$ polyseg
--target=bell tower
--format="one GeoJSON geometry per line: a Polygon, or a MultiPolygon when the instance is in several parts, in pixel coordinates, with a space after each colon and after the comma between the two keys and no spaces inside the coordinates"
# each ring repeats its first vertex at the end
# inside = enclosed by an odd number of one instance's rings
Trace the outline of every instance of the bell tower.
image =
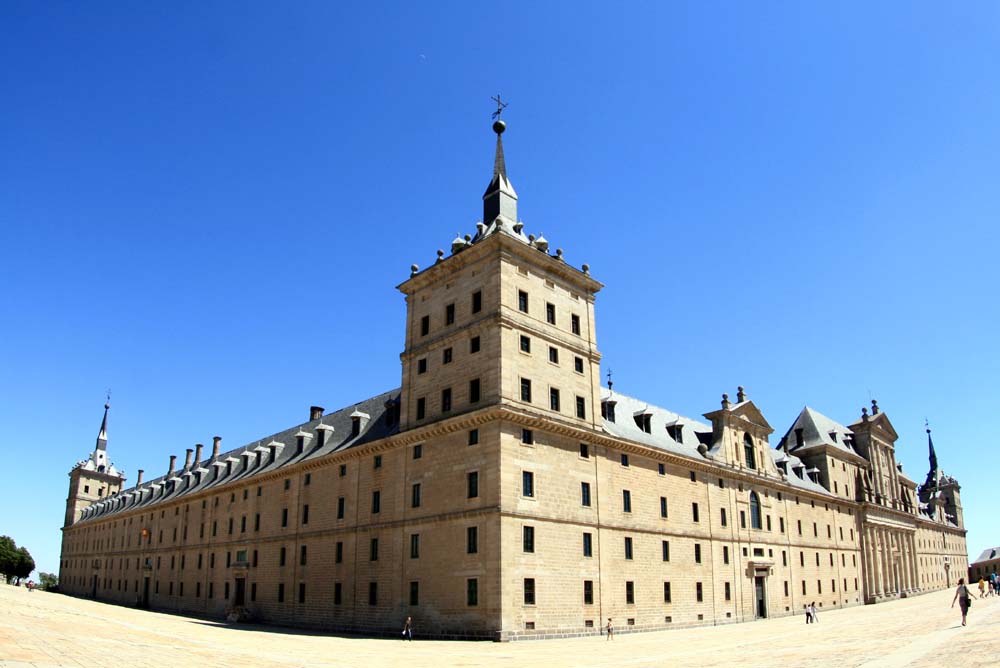
{"type": "Polygon", "coordinates": [[[457,235],[451,244],[449,255],[438,249],[435,264],[422,271],[414,264],[409,279],[397,287],[407,296],[406,345],[401,357],[403,371],[399,427],[404,430],[499,403],[600,429],[600,354],[597,349],[594,320],[594,296],[604,285],[591,278],[587,264],[576,270],[564,260],[562,248],[551,254],[544,235],[525,234],[524,223],[517,218],[517,196],[507,174],[502,137],[507,125],[499,116],[505,105],[499,102],[493,126],[496,146],[491,179],[483,196],[483,219],[476,224],[475,234],[457,235]]]}
{"type": "Polygon", "coordinates": [[[125,475],[117,470],[107,457],[107,422],[110,403],[104,405],[104,414],[95,447],[88,458],[77,463],[69,474],[70,479],[69,494],[67,499],[64,526],[69,526],[78,520],[85,508],[120,491],[125,481],[125,475]]]}

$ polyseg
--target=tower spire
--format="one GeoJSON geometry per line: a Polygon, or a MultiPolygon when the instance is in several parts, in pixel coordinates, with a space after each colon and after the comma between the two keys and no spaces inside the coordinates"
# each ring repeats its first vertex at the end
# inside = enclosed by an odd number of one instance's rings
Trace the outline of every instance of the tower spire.
{"type": "Polygon", "coordinates": [[[517,211],[516,207],[517,195],[507,176],[502,140],[502,135],[506,128],[506,124],[500,117],[507,104],[502,102],[499,95],[492,98],[497,104],[497,110],[491,115],[495,119],[492,127],[497,136],[493,170],[491,180],[483,196],[483,222],[488,225],[494,221],[498,216],[503,216],[512,224],[517,222],[517,211]]]}
{"type": "Polygon", "coordinates": [[[109,395],[104,406],[104,413],[99,433],[97,437],[96,449],[102,451],[106,451],[107,441],[107,425],[108,411],[110,407],[110,397],[109,395]]]}

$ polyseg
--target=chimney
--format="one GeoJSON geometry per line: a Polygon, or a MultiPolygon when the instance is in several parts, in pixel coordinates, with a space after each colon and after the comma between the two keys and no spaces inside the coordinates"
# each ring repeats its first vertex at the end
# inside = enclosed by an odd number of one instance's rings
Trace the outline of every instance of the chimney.
{"type": "Polygon", "coordinates": [[[186,448],[186,458],[184,468],[184,470],[190,470],[192,462],[193,448],[186,448]]]}
{"type": "Polygon", "coordinates": [[[219,455],[220,445],[222,438],[216,435],[213,439],[213,447],[212,458],[213,460],[217,459],[219,455]]]}
{"type": "Polygon", "coordinates": [[[169,459],[170,463],[169,468],[167,475],[169,476],[173,474],[175,470],[176,455],[171,455],[169,459]]]}
{"type": "Polygon", "coordinates": [[[137,487],[141,485],[143,481],[144,470],[140,469],[139,469],[137,473],[137,477],[136,486],[137,487]]]}
{"type": "Polygon", "coordinates": [[[743,386],[738,386],[737,400],[740,404],[746,400],[746,395],[743,386]]]}
{"type": "Polygon", "coordinates": [[[203,445],[198,442],[195,446],[195,451],[194,462],[193,462],[196,467],[201,461],[203,445]]]}
{"type": "Polygon", "coordinates": [[[323,407],[317,406],[310,406],[310,421],[319,420],[323,415],[324,411],[323,407]]]}

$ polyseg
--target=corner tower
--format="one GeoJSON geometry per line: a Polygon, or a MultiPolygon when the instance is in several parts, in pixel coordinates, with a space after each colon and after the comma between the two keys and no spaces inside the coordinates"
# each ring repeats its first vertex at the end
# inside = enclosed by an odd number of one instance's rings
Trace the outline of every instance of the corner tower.
{"type": "Polygon", "coordinates": [[[400,426],[404,430],[495,404],[504,404],[597,429],[600,424],[600,355],[597,349],[594,318],[594,296],[604,286],[590,276],[587,264],[578,270],[565,262],[561,248],[552,255],[544,236],[525,235],[524,223],[517,219],[517,196],[507,175],[502,138],[507,125],[498,118],[493,126],[497,141],[491,179],[483,197],[483,220],[476,223],[475,234],[458,235],[452,242],[448,256],[440,249],[434,265],[422,271],[414,264],[409,279],[397,287],[407,298],[406,342],[402,355],[400,426]]]}
{"type": "Polygon", "coordinates": [[[104,407],[104,414],[95,447],[88,458],[77,463],[69,474],[70,479],[69,492],[67,500],[64,526],[69,526],[77,521],[86,507],[120,491],[126,478],[124,473],[118,471],[107,457],[107,422],[110,405],[106,403],[104,407]]]}

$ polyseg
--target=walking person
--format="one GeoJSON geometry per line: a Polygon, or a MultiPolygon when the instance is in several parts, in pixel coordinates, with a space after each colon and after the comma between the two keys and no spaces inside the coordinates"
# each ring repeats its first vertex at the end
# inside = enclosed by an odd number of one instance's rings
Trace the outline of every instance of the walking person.
{"type": "Polygon", "coordinates": [[[614,629],[612,622],[612,618],[609,617],[606,627],[606,640],[610,640],[613,639],[614,629]]]}
{"type": "Polygon", "coordinates": [[[814,623],[818,623],[818,613],[815,602],[813,602],[810,604],[812,615],[813,624],[814,623]]]}
{"type": "Polygon", "coordinates": [[[412,617],[408,616],[405,621],[404,626],[402,632],[402,636],[403,640],[407,640],[412,641],[412,617]]]}
{"type": "Polygon", "coordinates": [[[811,604],[805,604],[805,616],[807,625],[813,623],[813,616],[811,604]]]}
{"type": "Polygon", "coordinates": [[[951,607],[953,608],[956,600],[958,600],[962,614],[962,626],[966,626],[968,610],[971,606],[971,598],[974,598],[969,588],[965,585],[964,578],[960,578],[951,607]]]}

